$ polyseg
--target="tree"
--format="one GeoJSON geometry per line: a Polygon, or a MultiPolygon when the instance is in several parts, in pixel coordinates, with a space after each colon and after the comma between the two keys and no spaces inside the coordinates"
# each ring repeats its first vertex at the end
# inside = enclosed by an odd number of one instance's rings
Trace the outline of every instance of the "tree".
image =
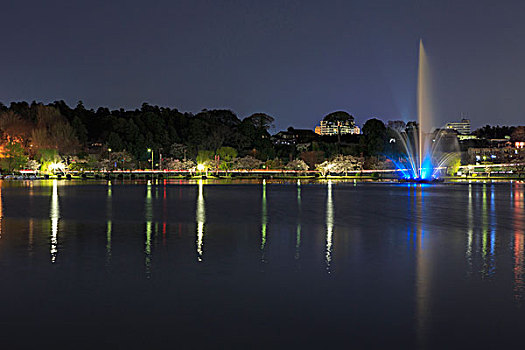
{"type": "Polygon", "coordinates": [[[303,171],[307,171],[309,168],[309,166],[302,160],[292,160],[286,165],[285,169],[290,170],[303,171]]]}
{"type": "Polygon", "coordinates": [[[198,165],[202,165],[207,169],[212,168],[216,168],[217,166],[214,159],[215,152],[207,150],[201,150],[200,152],[199,150],[197,157],[196,156],[196,161],[198,165]]]}
{"type": "Polygon", "coordinates": [[[165,161],[165,167],[170,170],[175,170],[182,171],[180,170],[190,171],[195,169],[196,165],[192,160],[184,160],[174,159],[170,158],[165,161]]]}
{"type": "Polygon", "coordinates": [[[249,123],[254,126],[257,130],[261,131],[263,130],[267,132],[273,126],[274,118],[264,113],[255,113],[248,117],[243,120],[249,123]]]}
{"type": "Polygon", "coordinates": [[[228,170],[231,168],[231,164],[233,159],[238,156],[237,150],[231,147],[221,147],[216,152],[219,157],[220,161],[220,165],[221,169],[228,170]]]}
{"type": "Polygon", "coordinates": [[[385,145],[386,132],[386,128],[383,122],[375,118],[373,118],[366,121],[362,128],[364,145],[366,151],[369,156],[374,156],[378,155],[384,151],[385,145]]]}
{"type": "Polygon", "coordinates": [[[337,111],[329,114],[324,117],[323,120],[331,124],[335,124],[337,126],[337,130],[338,144],[342,143],[341,142],[341,126],[346,125],[353,126],[354,124],[354,117],[345,111],[337,111]]]}
{"type": "Polygon", "coordinates": [[[263,163],[263,162],[255,158],[250,156],[245,156],[247,157],[239,158],[235,158],[233,162],[232,169],[244,170],[256,169],[260,168],[263,163]]]}
{"type": "Polygon", "coordinates": [[[348,156],[338,155],[332,160],[321,163],[316,166],[317,169],[323,177],[330,173],[344,173],[346,176],[348,172],[353,171],[359,171],[363,169],[363,163],[361,159],[352,156],[348,156]]]}
{"type": "Polygon", "coordinates": [[[345,111],[336,111],[326,115],[323,119],[326,122],[335,124],[339,122],[343,124],[353,125],[354,123],[354,117],[347,112],[345,111]]]}
{"type": "Polygon", "coordinates": [[[4,134],[3,136],[5,140],[10,141],[15,141],[24,142],[29,136],[31,132],[32,127],[31,123],[12,111],[8,111],[6,112],[0,113],[0,129],[4,134]]]}
{"type": "Polygon", "coordinates": [[[187,146],[183,144],[177,143],[173,143],[170,148],[170,152],[169,152],[174,158],[179,159],[186,159],[187,146]]]}
{"type": "Polygon", "coordinates": [[[386,127],[399,133],[404,132],[406,128],[406,124],[404,121],[398,120],[390,120],[389,122],[388,120],[386,127]]]}
{"type": "Polygon", "coordinates": [[[511,135],[511,139],[514,141],[525,141],[525,126],[517,126],[514,130],[511,135]]]}
{"type": "Polygon", "coordinates": [[[25,167],[28,169],[35,171],[37,171],[40,167],[41,166],[40,163],[35,160],[31,159],[29,160],[28,160],[25,167]]]}
{"type": "Polygon", "coordinates": [[[22,168],[28,163],[28,158],[23,148],[20,143],[16,142],[10,142],[5,145],[5,151],[3,154],[3,158],[1,158],[1,163],[2,169],[6,170],[7,172],[11,172],[22,168]]]}
{"type": "Polygon", "coordinates": [[[303,160],[310,168],[314,168],[316,164],[318,164],[324,161],[324,152],[320,151],[305,151],[307,152],[302,152],[299,156],[299,158],[303,160]]]}
{"type": "MultiPolygon", "coordinates": [[[[81,120],[78,116],[75,116],[72,121],[71,124],[72,127],[75,132],[76,136],[80,143],[82,143],[82,144],[86,142],[88,137],[88,132],[85,126],[81,120]]],[[[80,100],[79,105],[81,102],[80,100]]]]}

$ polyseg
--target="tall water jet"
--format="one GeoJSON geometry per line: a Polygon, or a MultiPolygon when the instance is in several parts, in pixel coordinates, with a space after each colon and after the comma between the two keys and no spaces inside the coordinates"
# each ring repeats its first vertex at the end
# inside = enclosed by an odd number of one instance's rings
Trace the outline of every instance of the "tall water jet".
{"type": "Polygon", "coordinates": [[[430,80],[428,63],[428,59],[424,47],[422,39],[421,38],[419,44],[418,67],[417,100],[417,119],[419,128],[418,131],[418,166],[419,170],[418,175],[419,178],[424,178],[423,174],[424,160],[426,154],[428,154],[428,145],[426,141],[426,134],[431,131],[432,123],[431,106],[429,93],[430,87],[430,80]]]}
{"type": "Polygon", "coordinates": [[[417,92],[417,123],[408,123],[406,130],[397,132],[396,143],[398,140],[402,149],[397,161],[395,156],[391,158],[402,178],[406,180],[427,182],[435,180],[439,177],[439,173],[448,163],[452,159],[457,155],[453,152],[444,152],[441,143],[444,134],[440,129],[432,133],[433,124],[430,70],[428,60],[422,40],[419,41],[417,92]]]}

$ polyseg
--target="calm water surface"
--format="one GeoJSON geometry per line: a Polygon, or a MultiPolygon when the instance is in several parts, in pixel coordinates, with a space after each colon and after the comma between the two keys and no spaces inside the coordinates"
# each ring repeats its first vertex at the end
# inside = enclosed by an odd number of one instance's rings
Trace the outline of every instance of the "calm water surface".
{"type": "Polygon", "coordinates": [[[47,346],[77,348],[269,348],[312,347],[379,348],[478,348],[510,347],[521,348],[525,326],[525,232],[524,184],[444,184],[432,186],[389,184],[317,183],[218,184],[206,182],[96,183],[51,181],[6,182],[1,183],[0,262],[0,333],[3,343],[20,347],[47,346]]]}

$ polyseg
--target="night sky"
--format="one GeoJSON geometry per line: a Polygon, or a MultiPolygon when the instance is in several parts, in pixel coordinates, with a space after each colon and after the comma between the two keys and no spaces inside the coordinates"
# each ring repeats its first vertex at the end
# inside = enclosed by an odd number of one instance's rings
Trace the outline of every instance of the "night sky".
{"type": "Polygon", "coordinates": [[[63,99],[73,107],[81,99],[86,107],[137,108],[144,102],[196,112],[204,108],[230,108],[242,118],[254,112],[266,112],[276,118],[276,130],[290,126],[312,128],[326,113],[343,108],[354,115],[359,125],[371,117],[411,120],[415,118],[418,40],[423,37],[432,70],[437,122],[459,119],[466,112],[475,127],[486,124],[525,124],[525,1],[251,1],[247,0],[229,1],[60,1],[2,1],[0,27],[0,101],[6,104],[18,100],[50,102],[63,99]]]}

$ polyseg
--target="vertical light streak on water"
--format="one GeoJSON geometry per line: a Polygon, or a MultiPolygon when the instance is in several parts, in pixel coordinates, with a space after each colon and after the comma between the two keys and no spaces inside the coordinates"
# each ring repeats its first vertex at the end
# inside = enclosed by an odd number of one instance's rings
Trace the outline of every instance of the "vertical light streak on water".
{"type": "MultiPolygon", "coordinates": [[[[29,234],[28,241],[28,255],[31,256],[33,255],[34,234],[34,220],[31,216],[29,219],[29,225],[28,236],[29,234]]],[[[32,210],[33,206],[33,201],[34,195],[33,182],[29,182],[29,206],[32,210]]]]}
{"type": "Polygon", "coordinates": [[[415,219],[416,231],[416,303],[417,329],[419,348],[424,348],[427,346],[426,341],[428,317],[430,313],[430,281],[431,279],[429,273],[429,259],[424,249],[424,238],[423,219],[424,215],[423,186],[419,185],[416,189],[415,196],[416,215],[415,219]]]}
{"type": "Polygon", "coordinates": [[[50,246],[50,250],[51,262],[54,263],[56,262],[58,251],[58,226],[60,214],[59,209],[59,200],[58,187],[57,180],[53,180],[53,184],[52,191],[50,212],[51,228],[50,246]]]}
{"type": "MultiPolygon", "coordinates": [[[[513,284],[514,299],[520,306],[523,300],[524,280],[523,276],[524,274],[524,233],[522,208],[520,207],[520,194],[518,186],[514,186],[514,192],[511,197],[513,210],[514,238],[513,252],[514,258],[513,275],[514,273],[513,284]]],[[[523,196],[522,192],[521,196],[523,196]]]]}
{"type": "Polygon", "coordinates": [[[34,252],[33,250],[34,244],[34,220],[35,219],[31,218],[29,220],[29,229],[28,250],[29,256],[32,256],[34,252]]]}
{"type": "Polygon", "coordinates": [[[145,243],[145,250],[144,248],[145,256],[145,262],[146,276],[148,279],[151,275],[151,266],[152,252],[151,245],[152,223],[153,216],[152,197],[152,187],[151,182],[152,181],[148,180],[147,187],[145,205],[146,232],[145,243]]]}
{"type": "Polygon", "coordinates": [[[111,262],[111,251],[112,247],[111,243],[112,237],[112,185],[111,181],[108,181],[107,187],[106,210],[107,221],[106,230],[106,266],[109,266],[111,262]]]}
{"type": "Polygon", "coordinates": [[[473,210],[472,190],[472,186],[470,183],[468,186],[468,195],[467,218],[467,223],[468,223],[466,255],[467,263],[467,274],[470,275],[472,274],[473,264],[472,259],[473,237],[473,223],[474,225],[473,210]]]}
{"type": "Polygon", "coordinates": [[[334,212],[332,194],[332,185],[331,180],[328,181],[327,190],[326,217],[326,246],[325,257],[326,269],[330,274],[331,272],[332,252],[333,236],[334,216],[334,212]]]}
{"type": "Polygon", "coordinates": [[[301,234],[301,209],[302,211],[301,204],[301,193],[300,180],[298,180],[297,193],[297,199],[298,215],[297,219],[296,238],[295,254],[295,258],[297,261],[300,257],[301,234]]]}
{"type": "Polygon", "coordinates": [[[490,204],[490,259],[489,272],[488,270],[489,275],[493,275],[496,271],[495,255],[496,241],[496,222],[495,201],[494,184],[491,184],[491,190],[490,197],[491,195],[490,204]]]}
{"type": "Polygon", "coordinates": [[[261,216],[261,242],[260,246],[261,256],[261,262],[266,263],[266,254],[267,232],[267,227],[268,221],[267,210],[266,187],[266,182],[263,178],[262,187],[262,193],[261,216]]]}
{"type": "Polygon", "coordinates": [[[482,247],[481,251],[482,257],[482,269],[481,271],[482,277],[487,277],[489,272],[488,253],[489,246],[488,233],[488,216],[487,195],[487,191],[486,184],[483,184],[482,193],[482,208],[481,219],[482,229],[482,247]]]}
{"type": "Polygon", "coordinates": [[[163,216],[162,231],[163,241],[162,239],[163,246],[166,246],[166,242],[167,222],[167,197],[166,188],[167,182],[168,181],[164,180],[163,197],[163,216]]]}
{"type": "Polygon", "coordinates": [[[202,263],[203,257],[203,245],[204,245],[203,241],[205,225],[205,205],[203,191],[203,181],[204,180],[200,179],[198,185],[198,193],[196,214],[197,232],[196,246],[197,254],[197,260],[202,263]]]}
{"type": "Polygon", "coordinates": [[[3,182],[4,181],[0,180],[0,240],[2,237],[2,230],[3,212],[3,205],[2,190],[3,182]]]}

